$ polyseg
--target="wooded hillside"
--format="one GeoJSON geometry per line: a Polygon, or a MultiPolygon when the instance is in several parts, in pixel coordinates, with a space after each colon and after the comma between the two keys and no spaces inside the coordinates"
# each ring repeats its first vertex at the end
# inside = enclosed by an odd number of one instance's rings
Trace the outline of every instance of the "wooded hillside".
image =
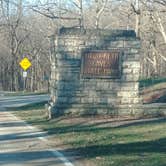
{"type": "Polygon", "coordinates": [[[141,70],[142,78],[153,77],[159,76],[164,78],[166,75],[166,55],[165,51],[166,47],[166,0],[73,0],[69,1],[65,0],[38,0],[34,1],[14,0],[0,0],[0,70],[0,84],[4,90],[10,90],[14,91],[23,90],[23,83],[22,70],[19,65],[21,59],[26,56],[32,63],[32,67],[28,71],[28,76],[26,80],[26,90],[32,91],[41,90],[47,90],[49,83],[48,83],[50,75],[50,68],[53,54],[51,48],[50,36],[54,35],[60,27],[72,27],[98,29],[98,28],[105,29],[135,29],[136,34],[142,40],[142,66],[141,70]]]}

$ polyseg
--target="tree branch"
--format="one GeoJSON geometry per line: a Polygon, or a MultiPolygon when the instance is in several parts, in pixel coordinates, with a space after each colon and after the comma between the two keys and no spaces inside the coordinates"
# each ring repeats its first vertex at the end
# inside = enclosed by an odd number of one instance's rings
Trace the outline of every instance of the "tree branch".
{"type": "Polygon", "coordinates": [[[36,9],[32,8],[33,11],[38,13],[48,18],[52,19],[56,19],[69,20],[77,20],[80,18],[72,17],[65,17],[53,15],[53,14],[52,12],[50,16],[50,13],[46,13],[36,9]]]}

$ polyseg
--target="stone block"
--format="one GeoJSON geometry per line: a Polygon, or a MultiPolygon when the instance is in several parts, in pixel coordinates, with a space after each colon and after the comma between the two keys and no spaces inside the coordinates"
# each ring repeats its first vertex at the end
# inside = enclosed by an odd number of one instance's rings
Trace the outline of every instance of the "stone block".
{"type": "Polygon", "coordinates": [[[80,113],[80,109],[74,108],[69,108],[65,110],[64,113],[66,115],[73,115],[71,114],[75,115],[79,115],[80,113]]]}
{"type": "Polygon", "coordinates": [[[68,99],[68,103],[71,104],[76,103],[80,103],[81,102],[81,98],[79,97],[71,97],[69,98],[68,99]]]}
{"type": "Polygon", "coordinates": [[[133,74],[139,75],[140,71],[140,68],[134,68],[133,70],[133,74]]]}
{"type": "Polygon", "coordinates": [[[124,109],[118,109],[118,115],[121,116],[127,116],[132,115],[132,110],[131,110],[127,108],[122,108],[124,109]]]}
{"type": "Polygon", "coordinates": [[[140,61],[141,57],[141,55],[139,54],[124,54],[122,57],[123,61],[140,61]]]}
{"type": "Polygon", "coordinates": [[[80,97],[80,103],[83,104],[93,104],[93,98],[85,97],[80,97]]]}
{"type": "Polygon", "coordinates": [[[108,98],[102,97],[101,98],[97,98],[98,102],[98,103],[103,104],[108,104],[108,98]]]}
{"type": "Polygon", "coordinates": [[[121,84],[120,89],[122,91],[138,91],[139,89],[139,83],[137,82],[129,82],[125,83],[125,82],[121,84]]]}
{"type": "Polygon", "coordinates": [[[135,104],[142,103],[142,99],[139,97],[135,98],[133,100],[134,105],[135,104]]]}
{"type": "Polygon", "coordinates": [[[124,97],[120,99],[122,100],[120,101],[122,105],[123,104],[133,104],[133,98],[131,98],[125,97],[124,99],[124,97]]]}
{"type": "Polygon", "coordinates": [[[96,45],[95,39],[94,41],[90,40],[91,41],[85,41],[85,45],[88,46],[92,46],[96,45]]]}
{"type": "Polygon", "coordinates": [[[57,84],[57,86],[56,86],[58,90],[58,91],[65,90],[65,85],[63,84],[57,84]]]}
{"type": "Polygon", "coordinates": [[[110,43],[110,47],[115,48],[123,48],[124,46],[124,41],[122,40],[123,41],[119,40],[121,41],[111,41],[110,43]]]}
{"type": "Polygon", "coordinates": [[[97,97],[97,94],[95,90],[89,90],[88,94],[89,93],[88,97],[89,95],[90,99],[92,97],[93,98],[97,97]]]}
{"type": "Polygon", "coordinates": [[[136,40],[134,41],[124,41],[124,47],[126,48],[130,47],[128,48],[136,48],[140,49],[141,45],[141,44],[140,40],[136,40]]]}
{"type": "Polygon", "coordinates": [[[136,49],[125,49],[124,52],[125,56],[126,55],[134,56],[136,54],[140,54],[140,50],[136,49]]]}
{"type": "Polygon", "coordinates": [[[87,91],[91,90],[95,90],[96,88],[96,82],[91,82],[87,81],[83,83],[85,84],[83,85],[85,90],[89,90],[87,91]]]}
{"type": "Polygon", "coordinates": [[[136,81],[138,81],[140,77],[140,75],[138,74],[129,74],[131,75],[127,74],[125,75],[124,73],[121,78],[122,81],[129,81],[127,82],[133,81],[131,82],[136,81]]]}
{"type": "MultiPolygon", "coordinates": [[[[61,63],[62,58],[63,59],[66,59],[66,54],[61,53],[57,53],[55,56],[57,60],[57,64],[61,63]]],[[[63,50],[63,47],[62,48],[63,50]]]]}
{"type": "Polygon", "coordinates": [[[129,98],[136,97],[140,94],[139,93],[138,91],[119,91],[121,92],[117,92],[117,96],[120,97],[128,97],[129,98]]]}
{"type": "Polygon", "coordinates": [[[94,102],[94,97],[88,97],[88,102],[89,104],[94,102]]]}
{"type": "Polygon", "coordinates": [[[113,104],[114,105],[118,102],[118,98],[111,98],[111,95],[107,100],[108,105],[109,104],[113,104]]]}
{"type": "Polygon", "coordinates": [[[131,68],[124,68],[122,72],[124,74],[132,74],[133,73],[133,69],[131,68]]]}
{"type": "Polygon", "coordinates": [[[71,81],[75,82],[79,81],[79,79],[78,75],[71,75],[73,76],[67,75],[68,76],[63,75],[65,76],[59,76],[58,79],[60,81],[71,81]]]}
{"type": "Polygon", "coordinates": [[[109,82],[99,81],[98,80],[96,87],[96,89],[101,89],[105,90],[109,89],[110,85],[109,82]]]}
{"type": "Polygon", "coordinates": [[[89,103],[89,98],[81,98],[81,103],[89,103]]]}
{"type": "Polygon", "coordinates": [[[58,40],[57,43],[59,46],[65,46],[66,45],[66,41],[62,39],[60,40],[58,40]]]}
{"type": "Polygon", "coordinates": [[[138,61],[124,61],[122,64],[122,68],[125,69],[125,68],[129,69],[138,68],[140,69],[141,65],[140,67],[140,62],[138,61]]]}
{"type": "Polygon", "coordinates": [[[67,103],[68,102],[68,98],[66,97],[57,97],[56,102],[61,103],[67,103]]]}

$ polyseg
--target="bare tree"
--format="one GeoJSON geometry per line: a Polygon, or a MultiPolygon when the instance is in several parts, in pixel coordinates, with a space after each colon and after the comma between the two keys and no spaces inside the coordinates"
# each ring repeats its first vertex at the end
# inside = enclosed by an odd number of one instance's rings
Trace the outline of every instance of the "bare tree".
{"type": "Polygon", "coordinates": [[[95,28],[98,29],[99,29],[100,25],[99,27],[100,19],[100,18],[102,14],[106,8],[106,7],[108,0],[103,0],[99,1],[101,0],[96,0],[95,3],[96,9],[95,24],[95,28]]]}

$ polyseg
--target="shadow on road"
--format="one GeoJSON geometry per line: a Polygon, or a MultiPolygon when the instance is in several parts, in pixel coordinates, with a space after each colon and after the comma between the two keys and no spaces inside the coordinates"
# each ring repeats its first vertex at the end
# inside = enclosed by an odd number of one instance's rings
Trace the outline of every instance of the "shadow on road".
{"type": "Polygon", "coordinates": [[[14,164],[18,166],[21,165],[21,166],[26,165],[31,166],[29,165],[38,166],[49,166],[58,165],[58,166],[62,164],[63,165],[62,161],[55,157],[53,160],[53,154],[49,151],[32,151],[30,152],[16,152],[0,153],[0,165],[5,165],[14,164]]]}

